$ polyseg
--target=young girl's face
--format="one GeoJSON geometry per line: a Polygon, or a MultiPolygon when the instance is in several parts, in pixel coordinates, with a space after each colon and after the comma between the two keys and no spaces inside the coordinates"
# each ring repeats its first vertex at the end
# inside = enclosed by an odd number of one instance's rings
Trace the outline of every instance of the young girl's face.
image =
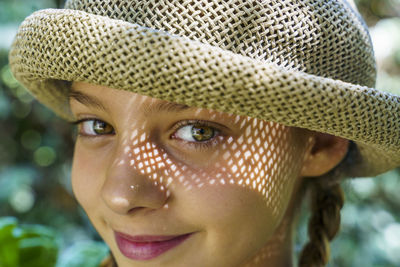
{"type": "Polygon", "coordinates": [[[79,135],[76,142],[72,174],[72,182],[74,193],[95,227],[110,248],[120,266],[240,266],[261,255],[279,225],[298,182],[305,154],[310,147],[308,134],[302,131],[262,120],[180,105],[124,91],[83,83],[74,83],[70,99],[71,109],[79,124],[79,135]]]}

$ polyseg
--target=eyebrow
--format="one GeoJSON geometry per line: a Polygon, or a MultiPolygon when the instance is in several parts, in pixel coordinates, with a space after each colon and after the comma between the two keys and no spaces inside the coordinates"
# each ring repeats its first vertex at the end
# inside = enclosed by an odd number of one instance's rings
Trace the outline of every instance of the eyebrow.
{"type": "Polygon", "coordinates": [[[98,98],[94,96],[90,96],[81,92],[71,89],[69,93],[69,98],[70,100],[73,99],[79,102],[84,105],[98,109],[100,109],[104,111],[108,111],[108,110],[101,102],[98,98]]]}
{"type": "MultiPolygon", "coordinates": [[[[146,118],[153,114],[163,112],[171,113],[175,112],[175,113],[194,108],[186,105],[172,102],[164,101],[159,101],[149,105],[145,105],[142,110],[146,118]]],[[[71,89],[69,93],[69,98],[77,101],[87,106],[102,110],[108,112],[107,108],[97,97],[88,95],[79,91],[71,89]]]]}

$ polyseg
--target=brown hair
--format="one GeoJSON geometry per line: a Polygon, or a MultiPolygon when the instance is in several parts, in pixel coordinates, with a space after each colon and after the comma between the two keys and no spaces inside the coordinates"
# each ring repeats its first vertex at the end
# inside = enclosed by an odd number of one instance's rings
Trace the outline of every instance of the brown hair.
{"type": "Polygon", "coordinates": [[[341,218],[340,212],[344,202],[344,193],[339,181],[343,178],[344,168],[352,164],[360,158],[359,152],[355,143],[351,141],[346,155],[342,161],[331,171],[325,176],[320,178],[316,181],[310,181],[307,186],[311,194],[311,215],[308,224],[308,233],[309,241],[305,245],[302,250],[299,257],[299,267],[320,267],[325,266],[328,262],[330,254],[330,249],[329,242],[335,237],[339,230],[341,218]]]}
{"type": "Polygon", "coordinates": [[[308,235],[309,239],[308,243],[304,246],[299,258],[299,267],[318,267],[325,266],[329,259],[330,252],[329,243],[336,235],[340,226],[340,211],[344,202],[344,194],[340,184],[337,184],[326,188],[316,183],[311,186],[311,216],[308,225],[308,235]]]}

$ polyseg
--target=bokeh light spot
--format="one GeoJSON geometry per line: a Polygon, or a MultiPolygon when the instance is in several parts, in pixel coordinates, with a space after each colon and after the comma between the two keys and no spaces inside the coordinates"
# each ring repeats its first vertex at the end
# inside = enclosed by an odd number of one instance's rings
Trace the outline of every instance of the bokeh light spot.
{"type": "Polygon", "coordinates": [[[53,148],[45,146],[37,149],[34,153],[34,162],[40,166],[45,167],[50,165],[54,162],[56,158],[56,154],[53,148]]]}
{"type": "Polygon", "coordinates": [[[28,130],[24,132],[21,137],[21,143],[23,147],[30,150],[34,150],[38,148],[40,145],[41,141],[41,137],[40,133],[34,130],[28,130]]]}

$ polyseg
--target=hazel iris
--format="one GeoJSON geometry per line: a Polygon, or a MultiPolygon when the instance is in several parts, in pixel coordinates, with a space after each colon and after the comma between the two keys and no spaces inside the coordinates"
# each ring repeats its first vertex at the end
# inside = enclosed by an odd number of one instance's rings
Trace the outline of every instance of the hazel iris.
{"type": "Polygon", "coordinates": [[[206,141],[214,137],[215,133],[214,129],[212,127],[201,125],[194,125],[191,130],[192,136],[196,141],[206,141]]]}
{"type": "Polygon", "coordinates": [[[101,135],[102,134],[109,134],[113,132],[113,129],[111,125],[103,121],[98,120],[94,120],[93,123],[93,131],[97,134],[101,135]]]}

